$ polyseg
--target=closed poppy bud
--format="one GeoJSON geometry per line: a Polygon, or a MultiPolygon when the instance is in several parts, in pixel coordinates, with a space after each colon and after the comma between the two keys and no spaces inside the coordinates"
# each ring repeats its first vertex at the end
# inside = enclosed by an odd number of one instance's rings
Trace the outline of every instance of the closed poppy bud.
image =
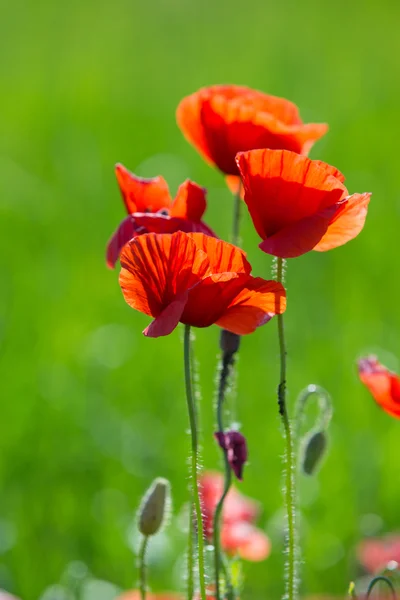
{"type": "Polygon", "coordinates": [[[319,431],[313,433],[306,438],[303,448],[302,465],[303,472],[308,475],[313,475],[319,467],[327,447],[327,434],[323,431],[319,431]]]}
{"type": "Polygon", "coordinates": [[[160,529],[169,511],[170,497],[170,484],[165,478],[156,478],[144,496],[141,503],[138,513],[138,527],[140,532],[145,536],[150,536],[156,534],[160,529]]]}
{"type": "Polygon", "coordinates": [[[225,452],[229,463],[236,477],[241,481],[243,477],[243,469],[246,462],[248,454],[246,440],[244,436],[238,431],[231,430],[231,431],[224,432],[220,431],[215,433],[214,435],[220,446],[225,452]]]}
{"type": "Polygon", "coordinates": [[[236,353],[239,349],[240,343],[240,336],[236,334],[224,329],[221,333],[220,338],[220,347],[222,352],[226,355],[232,355],[236,353]]]}

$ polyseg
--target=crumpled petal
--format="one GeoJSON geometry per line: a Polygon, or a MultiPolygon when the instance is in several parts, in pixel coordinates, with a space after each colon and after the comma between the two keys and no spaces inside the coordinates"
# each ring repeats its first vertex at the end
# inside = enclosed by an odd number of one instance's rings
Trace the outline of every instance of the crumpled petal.
{"type": "Polygon", "coordinates": [[[147,179],[139,177],[127,170],[122,164],[118,163],[115,168],[115,172],[120,189],[126,208],[128,215],[137,212],[147,212],[145,211],[155,212],[164,208],[169,208],[171,201],[168,185],[163,177],[159,176],[147,179]]]}
{"type": "Polygon", "coordinates": [[[400,377],[390,371],[373,356],[369,356],[358,361],[358,368],[360,380],[368,389],[379,406],[390,415],[396,418],[400,418],[400,377]]]}
{"type": "Polygon", "coordinates": [[[206,209],[206,189],[187,179],[179,188],[176,196],[170,208],[170,212],[169,213],[171,217],[177,217],[196,222],[200,221],[206,209]]]}

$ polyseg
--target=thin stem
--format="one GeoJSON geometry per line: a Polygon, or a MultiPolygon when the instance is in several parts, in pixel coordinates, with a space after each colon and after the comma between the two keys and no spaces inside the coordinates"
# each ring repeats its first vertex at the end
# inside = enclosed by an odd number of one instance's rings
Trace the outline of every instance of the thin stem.
{"type": "Polygon", "coordinates": [[[187,562],[187,599],[192,600],[194,593],[194,542],[193,513],[193,503],[192,500],[189,504],[189,524],[188,539],[187,562]]]}
{"type": "MultiPolygon", "coordinates": [[[[216,506],[213,519],[214,566],[215,572],[216,600],[221,600],[220,581],[220,568],[223,567],[223,557],[221,556],[220,539],[220,528],[221,516],[225,499],[229,491],[232,480],[232,471],[228,460],[227,451],[222,449],[224,460],[224,485],[222,494],[216,506]]],[[[223,420],[223,406],[229,375],[234,364],[234,353],[223,353],[219,382],[216,411],[217,429],[220,433],[224,431],[223,420]]],[[[229,598],[233,598],[233,588],[230,580],[228,568],[225,573],[227,589],[229,598]]]]}
{"type": "MultiPolygon", "coordinates": [[[[278,400],[279,412],[282,420],[286,445],[286,455],[285,490],[284,490],[287,515],[287,563],[286,596],[287,600],[296,600],[298,591],[297,573],[296,538],[295,462],[293,433],[288,414],[286,402],[286,359],[287,353],[284,332],[284,322],[282,313],[277,315],[278,327],[278,332],[280,355],[280,380],[278,388],[278,400]]],[[[277,281],[283,283],[283,258],[277,258],[277,281]]]]}
{"type": "Polygon", "coordinates": [[[149,536],[143,536],[141,542],[140,546],[138,559],[139,567],[139,588],[140,592],[141,600],[146,600],[147,584],[147,571],[145,558],[149,536]]]}
{"type": "Polygon", "coordinates": [[[240,220],[241,198],[242,183],[240,179],[238,184],[238,188],[236,194],[234,194],[233,222],[232,229],[232,242],[234,245],[238,245],[239,241],[240,220]]]}
{"type": "Polygon", "coordinates": [[[393,584],[391,580],[384,576],[380,575],[373,578],[368,587],[366,596],[367,600],[369,599],[374,587],[380,582],[382,582],[386,584],[389,588],[391,593],[392,600],[396,600],[397,596],[396,597],[396,592],[393,584]]]}
{"type": "Polygon", "coordinates": [[[190,341],[190,326],[185,324],[184,335],[184,358],[185,384],[187,404],[191,434],[191,445],[192,449],[191,456],[191,472],[193,501],[195,508],[197,524],[198,554],[200,593],[201,600],[206,600],[205,572],[204,559],[204,541],[202,516],[197,474],[198,466],[198,438],[195,403],[192,389],[191,368],[190,341]]]}

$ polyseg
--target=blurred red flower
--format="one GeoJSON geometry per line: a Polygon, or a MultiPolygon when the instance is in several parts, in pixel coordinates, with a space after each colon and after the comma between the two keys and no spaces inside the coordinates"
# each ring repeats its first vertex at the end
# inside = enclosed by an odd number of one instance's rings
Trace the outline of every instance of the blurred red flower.
{"type": "Polygon", "coordinates": [[[378,361],[374,355],[358,360],[358,369],[361,382],[368,388],[374,399],[389,415],[400,418],[400,377],[390,371],[378,361]]]}
{"type": "Polygon", "coordinates": [[[284,312],[286,305],[285,289],[279,283],[251,276],[251,267],[244,252],[231,244],[203,234],[177,232],[172,234],[144,234],[133,239],[122,249],[121,262],[120,285],[126,301],[131,307],[156,319],[144,331],[145,336],[156,337],[167,335],[173,331],[179,322],[197,327],[206,327],[214,324],[239,335],[249,334],[272,318],[275,314],[284,312]]]}
{"type": "Polygon", "coordinates": [[[376,574],[385,569],[389,563],[393,561],[399,565],[400,565],[400,534],[393,533],[381,538],[371,538],[363,540],[359,545],[357,551],[358,560],[365,570],[372,574],[376,574]]]}
{"type": "Polygon", "coordinates": [[[206,208],[206,189],[187,179],[179,188],[174,201],[170,195],[168,185],[163,177],[159,176],[149,179],[141,178],[128,171],[122,164],[116,164],[116,174],[122,196],[128,215],[120,224],[107,245],[106,263],[111,269],[115,266],[123,247],[129,240],[138,235],[149,232],[162,233],[172,233],[176,231],[195,232],[201,232],[215,237],[214,232],[201,220],[206,208]]]}
{"type": "Polygon", "coordinates": [[[344,177],[336,168],[326,164],[286,150],[273,150],[263,149],[238,154],[237,161],[244,187],[245,200],[255,227],[263,241],[259,247],[266,253],[283,258],[297,257],[311,250],[326,251],[342,245],[357,236],[363,228],[367,213],[367,209],[371,193],[349,195],[343,183],[344,177]]]}
{"type": "MultiPolygon", "coordinates": [[[[224,550],[231,554],[238,554],[241,558],[251,561],[260,561],[266,559],[270,552],[270,542],[265,533],[253,525],[259,513],[258,503],[241,494],[232,486],[225,500],[222,514],[221,543],[224,550]]],[[[200,477],[200,488],[201,492],[205,535],[210,542],[212,542],[213,528],[213,518],[216,506],[222,494],[224,482],[222,474],[209,472],[200,477]]]]}
{"type": "Polygon", "coordinates": [[[297,106],[288,100],[263,93],[243,86],[233,85],[216,85],[203,88],[182,100],[177,109],[177,122],[184,135],[207,161],[217,167],[228,176],[228,184],[232,189],[236,188],[239,181],[235,157],[238,152],[259,148],[286,149],[296,152],[306,154],[315,142],[327,132],[328,128],[327,124],[303,124],[297,106]]]}
{"type": "MultiPolygon", "coordinates": [[[[146,593],[146,600],[184,600],[185,596],[181,594],[173,592],[164,592],[162,593],[158,593],[154,594],[150,593],[146,593]]],[[[141,593],[137,590],[130,590],[125,592],[124,592],[114,600],[141,600],[141,593]]]]}

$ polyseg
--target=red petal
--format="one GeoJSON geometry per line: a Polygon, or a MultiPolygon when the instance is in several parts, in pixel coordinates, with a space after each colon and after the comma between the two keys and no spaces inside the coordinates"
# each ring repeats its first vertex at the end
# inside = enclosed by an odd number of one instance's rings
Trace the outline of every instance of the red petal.
{"type": "Polygon", "coordinates": [[[261,250],[268,254],[283,258],[295,258],[311,250],[315,249],[318,243],[327,231],[333,217],[340,209],[340,204],[325,209],[316,214],[296,222],[282,229],[275,234],[263,241],[259,246],[261,250]]]}
{"type": "Polygon", "coordinates": [[[342,183],[344,183],[345,179],[345,177],[337,168],[326,163],[320,160],[313,160],[313,163],[319,166],[324,169],[327,173],[327,174],[332,175],[342,183]]]}
{"type": "Polygon", "coordinates": [[[298,152],[307,152],[315,141],[325,133],[328,127],[324,124],[315,124],[303,125],[299,117],[297,107],[289,101],[240,86],[214,86],[209,88],[205,88],[181,101],[177,111],[178,124],[187,138],[209,162],[213,163],[223,172],[228,175],[237,175],[237,167],[234,160],[237,152],[259,148],[284,148],[298,152]]]}
{"type": "Polygon", "coordinates": [[[250,273],[252,268],[249,262],[247,261],[245,252],[239,248],[225,241],[210,237],[201,233],[191,233],[190,236],[199,248],[203,250],[208,255],[210,262],[210,271],[214,274],[227,272],[244,273],[250,273]]]}
{"type": "Polygon", "coordinates": [[[121,255],[121,264],[120,283],[126,302],[133,308],[153,317],[158,317],[170,304],[178,299],[188,290],[199,282],[208,272],[209,262],[207,257],[185,233],[179,232],[170,235],[159,235],[151,233],[136,237],[125,246],[121,255]]]}
{"type": "Polygon", "coordinates": [[[244,560],[255,561],[261,561],[267,558],[270,552],[271,545],[267,536],[260,530],[248,523],[242,522],[238,522],[232,524],[223,526],[221,539],[223,547],[227,552],[236,553],[240,555],[244,560]]]}
{"type": "Polygon", "coordinates": [[[360,380],[369,390],[375,400],[389,415],[400,418],[400,377],[395,374],[390,372],[386,367],[379,363],[375,357],[368,357],[359,360],[358,365],[360,380]]]}
{"type": "Polygon", "coordinates": [[[285,292],[281,285],[272,281],[267,281],[242,273],[238,274],[225,272],[217,275],[211,275],[205,278],[196,286],[192,288],[181,321],[199,327],[206,327],[215,323],[221,327],[239,335],[251,333],[258,327],[264,324],[274,315],[276,311],[283,312],[285,308],[285,292]]]}
{"type": "Polygon", "coordinates": [[[168,305],[156,319],[143,331],[144,335],[155,338],[157,337],[169,335],[177,326],[180,320],[188,298],[188,292],[186,291],[180,296],[168,305]]]}
{"type": "Polygon", "coordinates": [[[145,232],[164,233],[173,233],[177,231],[187,232],[185,233],[198,232],[210,236],[216,237],[216,234],[202,221],[197,222],[158,213],[136,213],[133,215],[137,227],[141,227],[145,232]]]}
{"type": "Polygon", "coordinates": [[[122,164],[117,164],[115,168],[116,176],[128,214],[136,212],[147,212],[145,211],[155,212],[164,208],[169,208],[171,201],[168,186],[163,177],[159,176],[153,178],[147,179],[139,177],[130,172],[122,164]]]}
{"type": "Polygon", "coordinates": [[[179,188],[176,197],[171,206],[169,215],[172,217],[177,217],[194,221],[199,222],[206,209],[206,189],[187,179],[179,188]]]}
{"type": "Polygon", "coordinates": [[[247,281],[242,284],[242,289],[236,296],[226,310],[224,314],[215,324],[239,335],[243,335],[251,333],[257,328],[267,322],[276,314],[280,314],[284,312],[286,308],[286,296],[285,291],[282,285],[274,281],[268,281],[247,275],[247,281]]]}
{"type": "Polygon", "coordinates": [[[264,239],[275,234],[285,227],[310,216],[314,215],[323,209],[335,204],[343,197],[347,195],[347,191],[343,184],[323,168],[306,157],[286,150],[272,150],[264,149],[238,154],[237,161],[244,185],[245,191],[245,200],[257,232],[264,239]]]}
{"type": "Polygon", "coordinates": [[[239,190],[239,185],[240,187],[240,194],[242,199],[244,199],[244,189],[241,183],[241,179],[239,176],[231,175],[227,175],[225,178],[226,183],[230,191],[235,195],[237,194],[239,190]]]}
{"type": "Polygon", "coordinates": [[[365,193],[363,194],[354,194],[346,199],[341,205],[340,210],[336,213],[327,230],[320,241],[314,248],[314,250],[321,251],[326,251],[342,245],[356,237],[363,229],[367,214],[371,193],[365,193]]]}
{"type": "Polygon", "coordinates": [[[118,228],[114,233],[107,245],[106,258],[107,264],[109,268],[114,268],[116,263],[118,260],[122,249],[125,245],[128,242],[136,235],[137,228],[131,215],[128,215],[120,224],[118,228]]]}

